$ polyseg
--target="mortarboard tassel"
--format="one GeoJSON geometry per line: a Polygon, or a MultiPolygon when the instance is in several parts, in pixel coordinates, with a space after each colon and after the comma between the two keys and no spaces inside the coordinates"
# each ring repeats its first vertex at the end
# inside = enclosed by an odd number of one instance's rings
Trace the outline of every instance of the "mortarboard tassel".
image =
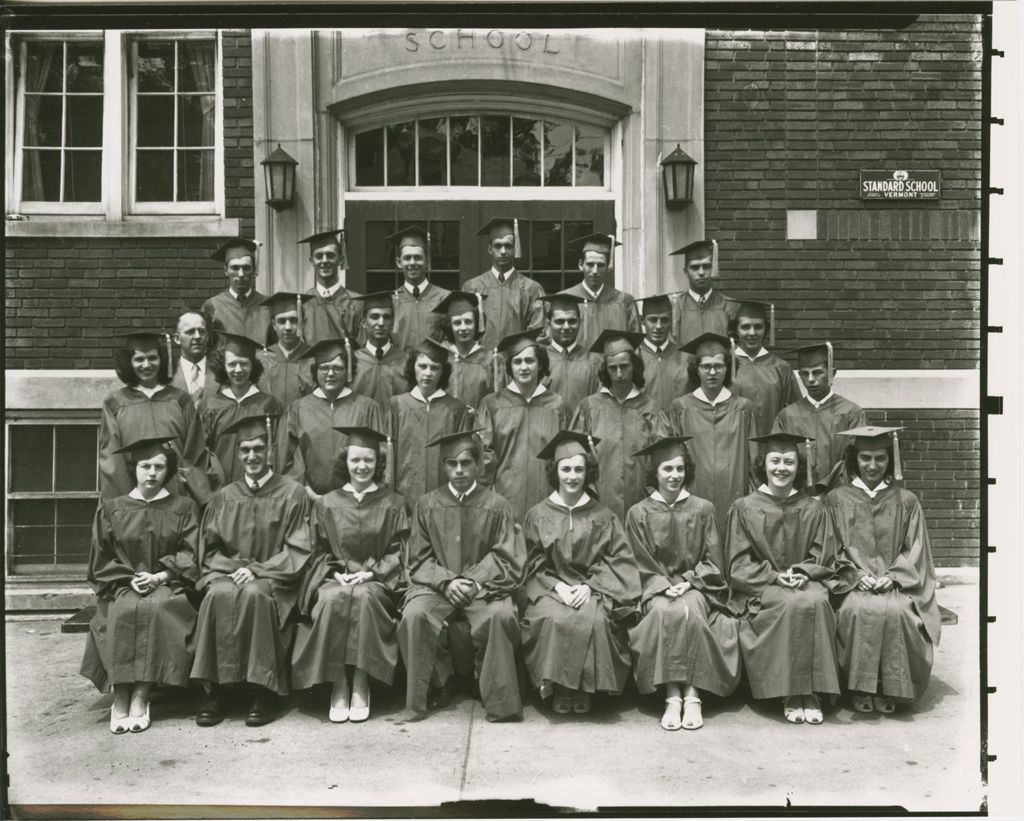
{"type": "Polygon", "coordinates": [[[173,363],[171,337],[171,334],[164,333],[165,348],[167,356],[166,374],[168,383],[172,382],[173,376],[173,363]]]}
{"type": "Polygon", "coordinates": [[[426,233],[426,246],[425,250],[426,262],[426,268],[428,275],[431,271],[431,235],[428,229],[426,233]]]}
{"type": "Polygon", "coordinates": [[[514,245],[514,258],[519,260],[522,256],[522,249],[519,228],[518,218],[514,218],[513,223],[514,245]]]}
{"type": "Polygon", "coordinates": [[[484,334],[486,330],[486,322],[483,303],[483,295],[479,292],[475,292],[477,310],[479,321],[479,327],[477,330],[480,335],[484,334]]]}
{"type": "Polygon", "coordinates": [[[613,271],[614,267],[615,252],[616,242],[615,235],[610,232],[607,236],[609,240],[609,246],[608,269],[613,271]]]}
{"type": "Polygon", "coordinates": [[[390,435],[386,437],[385,448],[385,470],[384,481],[388,486],[393,487],[394,481],[394,463],[395,459],[394,448],[394,441],[390,435]]]}
{"type": "Polygon", "coordinates": [[[353,355],[351,342],[347,334],[344,338],[345,342],[346,360],[346,377],[345,384],[347,385],[351,382],[352,378],[353,355]]]}
{"type": "Polygon", "coordinates": [[[903,477],[902,464],[898,432],[893,431],[893,459],[894,463],[893,467],[894,471],[894,481],[902,481],[903,477]]]}
{"type": "Polygon", "coordinates": [[[807,486],[812,489],[815,482],[815,466],[816,454],[811,438],[805,439],[805,449],[807,457],[807,486]]]}
{"type": "Polygon", "coordinates": [[[736,341],[731,337],[729,338],[730,344],[730,361],[729,365],[730,379],[730,384],[735,380],[737,363],[736,359],[736,341]]]}
{"type": "Polygon", "coordinates": [[[583,302],[580,306],[580,332],[578,342],[581,346],[587,347],[595,340],[591,340],[589,336],[590,301],[584,298],[583,302]]]}
{"type": "Polygon", "coordinates": [[[494,348],[492,355],[492,375],[494,392],[498,393],[502,386],[502,365],[499,353],[497,348],[494,348]]]}
{"type": "Polygon", "coordinates": [[[833,383],[834,359],[834,352],[832,343],[830,341],[826,341],[827,355],[827,368],[828,372],[827,379],[827,384],[831,387],[833,383]]]}
{"type": "Polygon", "coordinates": [[[252,239],[255,246],[253,254],[255,275],[258,276],[260,271],[259,262],[259,255],[260,249],[263,244],[263,242],[257,239],[252,239]]]}
{"type": "Polygon", "coordinates": [[[776,322],[775,319],[775,304],[769,304],[769,338],[768,347],[774,349],[775,345],[776,322]]]}
{"type": "Polygon", "coordinates": [[[711,278],[715,279],[719,278],[719,252],[717,240],[712,239],[712,265],[711,278]]]}

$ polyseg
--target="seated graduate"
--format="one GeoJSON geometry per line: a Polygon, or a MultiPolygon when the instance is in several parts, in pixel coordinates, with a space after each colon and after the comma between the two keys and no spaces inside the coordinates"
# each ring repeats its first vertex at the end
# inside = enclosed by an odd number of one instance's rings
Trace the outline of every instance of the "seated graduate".
{"type": "Polygon", "coordinates": [[[199,549],[201,576],[195,588],[206,591],[199,611],[195,658],[190,677],[201,683],[206,695],[195,719],[199,726],[214,726],[224,719],[224,702],[219,685],[247,682],[258,690],[244,723],[258,727],[274,720],[280,707],[278,696],[287,695],[289,651],[294,634],[294,621],[289,618],[296,604],[301,576],[309,555],[308,532],[309,501],[301,485],[271,470],[272,416],[242,418],[224,433],[237,436],[237,457],[244,467],[244,476],[216,492],[204,512],[201,525],[199,549]]]}
{"type": "Polygon", "coordinates": [[[389,404],[390,431],[395,445],[395,489],[412,503],[425,493],[447,482],[438,449],[427,444],[445,435],[472,429],[475,413],[469,406],[446,393],[451,371],[448,351],[435,341],[424,339],[408,354],[404,376],[413,387],[410,391],[391,398],[389,404]]]}
{"type": "Polygon", "coordinates": [[[726,527],[727,576],[731,587],[731,608],[740,617],[739,632],[740,650],[752,693],[755,699],[783,698],[784,718],[791,723],[821,724],[823,716],[818,694],[839,695],[834,615],[824,583],[833,573],[832,539],[824,504],[799,490],[806,482],[806,463],[798,447],[804,438],[791,434],[775,433],[753,439],[763,447],[755,463],[755,474],[762,483],[757,490],[737,501],[730,510],[726,527]]]}
{"type": "Polygon", "coordinates": [[[196,557],[199,517],[194,503],[185,497],[171,495],[164,485],[177,470],[177,454],[171,445],[174,437],[157,437],[131,442],[117,452],[127,457],[129,469],[136,478],[136,487],[125,496],[100,500],[94,523],[87,578],[96,592],[96,611],[90,622],[87,643],[80,670],[102,692],[114,687],[109,729],[116,734],[145,731],[150,725],[150,690],[154,684],[187,687],[192,660],[192,639],[197,613],[184,593],[197,579],[196,557]]]}
{"type": "Polygon", "coordinates": [[[484,348],[480,341],[484,332],[484,322],[481,305],[487,294],[453,291],[433,311],[445,317],[442,338],[451,353],[452,373],[448,390],[451,395],[475,409],[485,395],[493,391],[493,355],[484,348]]]}
{"type": "Polygon", "coordinates": [[[528,555],[527,602],[523,618],[524,656],[532,683],[544,698],[553,695],[552,710],[559,714],[590,712],[593,692],[620,694],[631,669],[626,629],[640,594],[640,578],[620,520],[586,490],[597,479],[598,464],[592,447],[600,442],[578,432],[562,430],[536,457],[544,462],[552,494],[529,510],[524,527],[528,555]]]}
{"type": "Polygon", "coordinates": [[[508,501],[477,483],[483,449],[476,431],[449,434],[430,444],[440,448],[448,483],[420,497],[416,504],[404,563],[410,584],[398,630],[400,650],[407,672],[407,709],[417,716],[450,702],[454,667],[466,660],[455,650],[467,650],[472,659],[467,672],[478,680],[479,693],[489,721],[519,718],[522,710],[514,652],[520,641],[520,629],[512,596],[523,583],[525,564],[525,546],[508,501]]]}
{"type": "Polygon", "coordinates": [[[597,392],[600,386],[598,373],[602,360],[600,356],[579,344],[578,339],[581,326],[581,307],[585,299],[564,292],[542,297],[547,306],[547,326],[550,343],[547,348],[550,365],[550,373],[546,383],[549,389],[561,395],[570,408],[575,408],[583,398],[597,392]]]}
{"type": "Polygon", "coordinates": [[[298,623],[292,658],[292,687],[303,689],[324,682],[332,682],[329,718],[334,723],[366,721],[370,712],[370,678],[391,685],[398,662],[397,608],[405,585],[400,557],[410,530],[404,497],[394,493],[390,485],[388,457],[383,447],[389,438],[384,433],[361,427],[342,427],[349,441],[339,454],[335,465],[342,487],[324,495],[314,504],[310,522],[311,559],[300,592],[299,611],[312,619],[298,623]]]}
{"type": "Polygon", "coordinates": [[[352,390],[375,400],[382,408],[386,408],[391,397],[404,393],[409,389],[405,373],[406,351],[394,344],[392,337],[394,322],[394,305],[391,291],[352,297],[355,303],[362,306],[362,333],[366,341],[364,345],[354,351],[354,375],[350,384],[352,390]]]}
{"type": "Polygon", "coordinates": [[[921,697],[928,686],[934,651],[940,640],[941,620],[935,596],[936,585],[925,518],[918,497],[901,486],[902,474],[897,428],[868,426],[840,432],[851,441],[845,458],[852,483],[832,490],[824,499],[837,539],[837,573],[829,588],[843,596],[838,612],[839,665],[855,711],[893,713],[898,702],[908,704],[921,697]]]}
{"type": "Polygon", "coordinates": [[[570,429],[591,435],[602,443],[595,449],[600,468],[595,490],[602,504],[609,508],[622,522],[628,509],[646,495],[645,483],[648,471],[648,459],[644,456],[638,457],[634,454],[668,433],[668,419],[643,389],[645,384],[643,359],[635,352],[642,339],[640,334],[614,330],[605,330],[590,349],[601,356],[599,378],[602,386],[599,391],[583,399],[575,409],[570,429]]]}
{"type": "Polygon", "coordinates": [[[625,529],[641,576],[641,622],[629,631],[637,688],[642,695],[664,686],[666,703],[660,726],[667,730],[696,730],[703,726],[701,690],[725,697],[734,691],[740,679],[740,660],[736,620],[727,609],[728,589],[724,573],[724,553],[712,503],[688,493],[696,469],[685,444],[692,437],[669,437],[657,441],[636,455],[650,455],[652,469],[648,484],[658,488],[628,510],[625,529]]]}
{"type": "Polygon", "coordinates": [[[310,347],[301,336],[303,304],[314,298],[310,295],[281,291],[264,299],[263,303],[269,310],[271,321],[269,337],[271,344],[256,354],[263,372],[258,381],[259,389],[275,397],[284,409],[297,398],[311,393],[315,386],[310,371],[310,347]]]}
{"type": "Polygon", "coordinates": [[[673,306],[670,295],[656,295],[640,300],[643,341],[637,350],[643,361],[647,392],[661,410],[667,414],[670,410],[672,401],[688,392],[689,367],[691,356],[680,348],[679,343],[671,334],[673,323],[673,306]]]}

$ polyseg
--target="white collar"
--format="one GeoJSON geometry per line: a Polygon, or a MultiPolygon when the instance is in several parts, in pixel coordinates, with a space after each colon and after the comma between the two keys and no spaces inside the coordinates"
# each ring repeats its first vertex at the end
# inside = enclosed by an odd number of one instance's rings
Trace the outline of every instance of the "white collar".
{"type": "Polygon", "coordinates": [[[252,490],[258,490],[263,488],[270,480],[274,474],[271,468],[263,477],[258,480],[252,480],[246,474],[244,477],[245,484],[252,490]]]}
{"type": "MultiPolygon", "coordinates": [[[[537,388],[531,397],[525,401],[528,402],[546,392],[547,392],[547,388],[542,382],[538,382],[537,388]]],[[[517,383],[513,380],[506,386],[509,391],[519,395],[524,396],[517,383]]]]}
{"type": "Polygon", "coordinates": [[[334,285],[328,288],[324,287],[318,283],[315,285],[317,293],[323,298],[330,298],[342,288],[342,284],[340,280],[334,285]]]}
{"type": "Polygon", "coordinates": [[[473,345],[467,354],[463,355],[459,353],[457,346],[453,342],[449,346],[449,350],[458,358],[466,358],[474,353],[478,350],[482,350],[482,347],[478,341],[474,341],[473,345]]]}
{"type": "Polygon", "coordinates": [[[603,283],[600,289],[596,292],[592,291],[584,282],[581,285],[584,291],[593,298],[594,302],[598,299],[603,292],[604,288],[603,283]]]}
{"type": "Polygon", "coordinates": [[[574,350],[578,347],[578,343],[574,341],[570,346],[564,348],[552,340],[551,345],[552,348],[561,354],[565,356],[571,355],[574,350]]]}
{"type": "Polygon", "coordinates": [[[244,299],[248,299],[251,295],[253,293],[253,289],[251,289],[244,294],[241,295],[229,286],[228,291],[231,295],[231,296],[237,300],[244,299]]]}
{"type": "Polygon", "coordinates": [[[413,288],[418,287],[421,298],[425,292],[430,284],[428,280],[424,279],[420,285],[414,286],[403,280],[403,285],[410,295],[413,293],[413,288]]]}
{"type": "MultiPolygon", "coordinates": [[[[758,489],[759,491],[774,497],[775,495],[771,490],[766,483],[762,483],[758,489]]],[[[799,493],[800,492],[796,489],[792,487],[787,497],[788,498],[799,493]]]]}
{"type": "Polygon", "coordinates": [[[204,356],[202,359],[197,362],[192,362],[183,357],[179,358],[179,369],[182,373],[187,374],[185,367],[186,365],[191,366],[198,366],[201,374],[205,374],[206,369],[207,357],[204,356]]]}
{"type": "Polygon", "coordinates": [[[611,396],[622,404],[624,402],[639,396],[641,392],[635,385],[632,385],[628,394],[623,400],[619,400],[609,388],[605,386],[602,386],[599,392],[611,396]]]}
{"type": "Polygon", "coordinates": [[[769,352],[763,347],[752,357],[740,346],[735,347],[735,354],[751,361],[754,361],[768,355],[769,352]]]}
{"type": "MultiPolygon", "coordinates": [[[[353,392],[351,388],[346,385],[341,391],[334,401],[336,401],[345,397],[353,392]]],[[[313,395],[321,399],[329,401],[322,388],[318,387],[313,391],[313,395]]]]}
{"type": "Polygon", "coordinates": [[[824,405],[834,396],[834,392],[831,389],[829,392],[822,400],[818,401],[814,400],[809,394],[806,397],[815,409],[820,409],[824,405]]]}
{"type": "Polygon", "coordinates": [[[666,353],[670,343],[667,341],[659,348],[646,337],[643,338],[643,343],[648,349],[656,354],[666,353]]]}
{"type": "Polygon", "coordinates": [[[714,401],[708,398],[701,387],[699,387],[692,393],[696,398],[714,407],[732,397],[731,391],[727,387],[723,387],[717,396],[714,401]]]}
{"type": "Polygon", "coordinates": [[[443,389],[439,389],[432,394],[429,398],[424,397],[418,385],[415,385],[410,392],[411,396],[429,406],[430,403],[437,399],[447,395],[443,389]]]}
{"type": "Polygon", "coordinates": [[[557,490],[551,493],[548,498],[552,502],[570,511],[572,511],[590,502],[591,500],[588,494],[584,492],[576,503],[571,506],[564,502],[557,490]]]}
{"type": "Polygon", "coordinates": [[[147,398],[151,398],[166,386],[159,384],[152,388],[147,388],[139,384],[134,386],[136,390],[141,391],[147,398]]]}
{"type": "Polygon", "coordinates": [[[673,508],[675,504],[684,500],[690,496],[690,494],[684,487],[675,501],[670,502],[661,494],[659,490],[655,490],[650,494],[650,498],[663,503],[673,508]]]}
{"type": "Polygon", "coordinates": [[[351,482],[347,482],[341,489],[351,494],[355,498],[357,502],[361,502],[364,497],[378,489],[376,482],[372,482],[363,492],[356,491],[351,482]]]}
{"type": "Polygon", "coordinates": [[[701,304],[703,300],[705,303],[710,297],[714,290],[709,288],[709,289],[704,295],[700,295],[695,292],[692,288],[687,291],[691,297],[696,303],[701,304]]]}
{"type": "Polygon", "coordinates": [[[889,483],[883,480],[874,489],[870,489],[858,475],[851,481],[851,485],[857,487],[866,493],[869,497],[873,499],[882,491],[889,487],[889,483]]]}
{"type": "Polygon", "coordinates": [[[465,493],[459,493],[449,481],[448,488],[450,492],[457,500],[461,502],[473,493],[477,488],[477,483],[475,480],[473,484],[465,493]]]}
{"type": "Polygon", "coordinates": [[[499,273],[492,265],[491,272],[499,283],[501,282],[501,279],[503,276],[506,283],[510,278],[516,271],[515,267],[511,268],[503,274],[499,273]]]}
{"type": "Polygon", "coordinates": [[[156,493],[152,499],[146,500],[137,487],[131,490],[128,495],[132,498],[147,503],[158,501],[171,495],[169,491],[164,486],[156,493]]]}
{"type": "Polygon", "coordinates": [[[251,385],[247,392],[241,398],[236,398],[230,387],[225,387],[221,389],[221,394],[233,400],[238,404],[240,404],[246,399],[260,392],[256,385],[251,385]]]}
{"type": "Polygon", "coordinates": [[[393,346],[390,340],[383,346],[379,349],[367,340],[365,347],[370,353],[376,357],[378,350],[381,350],[385,356],[389,353],[393,346]]]}
{"type": "Polygon", "coordinates": [[[292,355],[302,347],[301,341],[290,351],[283,347],[279,341],[276,346],[276,347],[281,354],[285,359],[291,359],[292,355]]]}

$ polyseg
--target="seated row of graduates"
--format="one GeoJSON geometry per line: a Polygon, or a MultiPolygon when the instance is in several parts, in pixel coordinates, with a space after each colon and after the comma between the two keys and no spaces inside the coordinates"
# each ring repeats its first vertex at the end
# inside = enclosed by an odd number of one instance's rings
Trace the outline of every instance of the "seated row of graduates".
{"type": "Polygon", "coordinates": [[[643,450],[651,457],[650,494],[628,510],[624,525],[597,497],[596,437],[559,430],[535,456],[552,490],[518,525],[511,502],[478,482],[485,452],[476,431],[457,432],[433,440],[447,481],[410,504],[385,482],[387,436],[366,427],[344,427],[347,443],[335,460],[340,486],[312,502],[300,484],[271,470],[272,419],[244,418],[233,426],[243,477],[214,492],[199,521],[194,503],[162,487],[177,466],[170,436],[134,443],[125,448],[137,488],[98,507],[89,576],[99,596],[81,669],[100,689],[113,684],[112,732],[143,731],[150,723],[149,693],[153,684],[202,683],[206,694],[196,722],[207,727],[224,719],[222,685],[246,681],[259,691],[245,722],[257,726],[273,720],[290,685],[298,689],[331,682],[330,720],[359,722],[370,716],[370,680],[391,684],[401,655],[407,673],[406,708],[417,715],[448,700],[453,671],[467,655],[489,720],[513,719],[522,713],[514,652],[521,645],[531,682],[557,713],[587,713],[592,692],[620,694],[631,669],[641,694],[665,688],[664,729],[701,727],[701,690],[725,697],[738,685],[742,659],[754,698],[782,698],[785,718],[794,723],[822,721],[820,698],[849,689],[855,710],[893,712],[896,700],[912,701],[927,687],[939,625],[926,527],[917,498],[894,482],[893,428],[847,430],[851,484],[833,490],[821,501],[799,490],[807,480],[801,437],[781,432],[757,438],[759,488],[732,504],[721,536],[712,504],[686,490],[699,475],[687,449],[688,436],[661,438],[643,450]],[[191,586],[204,595],[197,615],[187,594],[191,586]]]}

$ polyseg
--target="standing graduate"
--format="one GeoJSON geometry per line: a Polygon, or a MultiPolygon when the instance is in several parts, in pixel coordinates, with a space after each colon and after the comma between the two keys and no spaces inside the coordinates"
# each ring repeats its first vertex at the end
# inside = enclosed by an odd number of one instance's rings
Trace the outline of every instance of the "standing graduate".
{"type": "Polygon", "coordinates": [[[195,407],[199,408],[204,396],[217,390],[216,380],[208,364],[208,355],[213,348],[215,337],[211,332],[207,318],[200,311],[186,310],[177,315],[176,330],[172,337],[173,342],[179,347],[180,355],[171,384],[190,396],[195,407]]]}
{"type": "Polygon", "coordinates": [[[301,690],[323,682],[332,682],[329,718],[333,723],[366,721],[370,712],[370,678],[391,685],[398,662],[397,606],[405,586],[401,556],[409,531],[406,500],[385,483],[388,467],[382,445],[389,438],[379,431],[358,427],[343,427],[340,432],[348,436],[348,445],[337,455],[336,473],[343,486],[322,496],[314,505],[310,521],[311,558],[300,593],[299,610],[312,620],[298,623],[292,659],[292,685],[301,690]]]}
{"type": "Polygon", "coordinates": [[[444,317],[443,337],[451,353],[452,373],[448,389],[451,395],[475,409],[479,407],[482,397],[493,391],[493,355],[480,344],[483,330],[479,303],[487,297],[481,294],[472,294],[465,291],[452,291],[433,311],[444,317]]]}
{"type": "Polygon", "coordinates": [[[224,703],[219,689],[221,685],[245,682],[256,686],[257,694],[244,723],[257,727],[273,721],[280,708],[279,696],[287,695],[289,651],[294,634],[294,622],[289,619],[297,600],[301,574],[309,556],[307,525],[310,504],[301,485],[271,470],[272,415],[239,419],[226,433],[237,440],[237,457],[244,467],[244,476],[217,491],[204,512],[200,530],[199,556],[202,576],[195,587],[206,592],[199,611],[195,659],[190,676],[201,683],[206,695],[195,719],[198,726],[213,726],[224,719],[224,703]]]}
{"type": "Polygon", "coordinates": [[[725,557],[712,503],[688,493],[696,470],[685,445],[691,437],[668,437],[655,442],[639,454],[651,456],[651,486],[657,488],[627,511],[626,531],[639,571],[642,588],[640,605],[641,621],[629,631],[637,689],[643,694],[665,687],[665,709],[660,724],[665,730],[696,730],[703,726],[701,690],[723,697],[732,694],[741,679],[737,624],[727,607],[729,592],[724,573],[725,557]]]}
{"type": "Polygon", "coordinates": [[[818,695],[839,695],[839,685],[835,633],[836,621],[824,582],[832,576],[834,565],[833,542],[825,506],[818,500],[799,491],[806,481],[806,462],[798,449],[804,437],[776,432],[753,440],[763,446],[754,467],[760,488],[737,501],[730,510],[726,526],[727,575],[732,592],[731,607],[740,619],[739,636],[741,655],[754,699],[783,698],[784,717],[791,723],[820,723],[824,720],[818,695]]]}
{"type": "Polygon", "coordinates": [[[434,310],[451,292],[430,282],[428,278],[431,266],[429,233],[417,226],[408,226],[397,231],[386,238],[394,247],[396,267],[403,277],[403,282],[393,294],[395,316],[393,334],[394,342],[401,348],[406,350],[417,345],[422,338],[440,338],[443,330],[443,319],[434,310]]]}
{"type": "Polygon", "coordinates": [[[398,631],[401,654],[407,671],[407,709],[417,714],[450,701],[451,677],[460,660],[452,657],[459,636],[464,637],[467,624],[473,672],[488,721],[520,718],[522,709],[514,653],[520,642],[520,629],[512,596],[524,583],[525,547],[508,501],[477,483],[483,452],[475,431],[448,435],[430,444],[439,447],[448,482],[418,499],[416,504],[404,563],[410,582],[398,631]]]}
{"type": "Polygon", "coordinates": [[[640,594],[640,578],[620,520],[590,494],[598,469],[596,457],[590,450],[590,437],[571,431],[560,431],[537,456],[544,466],[551,495],[530,509],[523,528],[528,551],[527,602],[523,618],[524,658],[533,684],[544,698],[552,694],[552,710],[559,714],[590,712],[590,695],[596,692],[620,694],[631,667],[626,629],[640,594]]]}
{"type": "Polygon", "coordinates": [[[377,430],[386,430],[386,412],[375,400],[352,391],[349,386],[355,367],[350,339],[328,339],[320,342],[311,349],[311,370],[318,387],[312,393],[292,403],[288,408],[279,432],[280,463],[284,472],[304,486],[311,500],[341,486],[333,468],[335,456],[346,443],[347,437],[335,429],[340,426],[367,427],[377,430]]]}
{"type": "Polygon", "coordinates": [[[405,373],[406,369],[407,352],[393,343],[394,309],[391,292],[379,292],[354,298],[355,303],[362,305],[362,337],[366,340],[365,344],[354,352],[355,374],[351,382],[351,390],[374,399],[385,409],[392,397],[406,392],[409,388],[405,373]]]}
{"type": "Polygon", "coordinates": [[[868,426],[840,432],[850,443],[845,456],[852,483],[832,490],[824,499],[837,540],[837,574],[829,585],[832,592],[843,596],[838,616],[839,665],[855,711],[893,713],[897,702],[910,703],[922,696],[929,682],[934,650],[940,640],[941,620],[935,596],[936,583],[925,519],[918,497],[896,483],[902,481],[902,467],[898,453],[898,432],[901,428],[868,426]]]}
{"type": "Polygon", "coordinates": [[[206,300],[202,307],[202,313],[211,319],[215,330],[233,333],[255,339],[261,345],[266,342],[267,329],[270,323],[269,314],[263,302],[265,295],[254,289],[258,243],[250,239],[235,237],[224,242],[211,254],[211,258],[223,263],[228,283],[227,289],[206,300]]]}
{"type": "Polygon", "coordinates": [[[833,345],[827,342],[797,348],[798,374],[808,394],[784,407],[775,419],[771,430],[796,434],[812,441],[808,485],[819,493],[847,483],[853,477],[847,475],[843,458],[846,441],[839,435],[841,431],[865,426],[868,420],[862,408],[833,391],[832,386],[836,372],[833,345]]]}
{"type": "Polygon", "coordinates": [[[549,345],[547,349],[550,365],[550,374],[546,383],[549,389],[561,395],[570,408],[575,408],[582,399],[598,391],[600,384],[598,373],[602,360],[601,356],[581,346],[578,341],[581,324],[581,310],[584,300],[571,294],[560,293],[542,298],[547,305],[549,345]]]}
{"type": "Polygon", "coordinates": [[[344,337],[355,338],[359,331],[359,306],[352,301],[359,294],[349,289],[341,282],[340,270],[346,267],[344,230],[337,229],[316,233],[300,240],[296,244],[308,244],[311,262],[316,284],[305,293],[312,298],[308,305],[304,306],[302,333],[306,343],[312,346],[323,340],[344,337]]]}
{"type": "Polygon", "coordinates": [[[688,392],[688,367],[692,357],[678,346],[677,342],[671,335],[673,316],[672,302],[668,295],[658,295],[641,300],[641,323],[643,331],[643,341],[638,350],[644,364],[644,377],[646,381],[646,392],[663,412],[668,413],[673,400],[688,392]]]}
{"type": "Polygon", "coordinates": [[[483,398],[478,413],[478,423],[482,430],[488,481],[495,491],[510,501],[517,521],[521,522],[529,508],[544,496],[544,465],[534,457],[559,430],[568,426],[571,411],[560,395],[545,388],[542,380],[548,373],[549,364],[546,349],[536,342],[540,328],[505,337],[498,347],[504,359],[496,364],[496,377],[503,376],[509,382],[483,398]]]}
{"type": "Polygon", "coordinates": [[[706,239],[693,242],[671,253],[670,256],[682,255],[689,287],[687,291],[673,297],[674,305],[673,337],[685,344],[707,332],[723,336],[727,335],[729,319],[734,316],[737,304],[712,287],[719,277],[718,264],[718,246],[715,240],[706,239]]]}
{"type": "Polygon", "coordinates": [[[623,522],[627,510],[646,495],[645,484],[648,477],[648,459],[633,455],[667,434],[668,422],[664,414],[644,391],[644,368],[642,360],[635,350],[642,340],[640,334],[606,329],[595,342],[591,350],[603,357],[598,376],[602,385],[600,391],[583,399],[576,408],[570,426],[572,430],[593,436],[602,440],[596,451],[600,469],[595,489],[599,500],[623,522]]]}
{"type": "Polygon", "coordinates": [[[469,406],[446,393],[451,371],[448,351],[434,340],[423,340],[408,355],[405,375],[413,388],[404,394],[392,397],[389,402],[390,431],[394,441],[396,457],[394,476],[396,490],[407,499],[414,500],[444,483],[445,476],[439,450],[427,444],[444,436],[473,428],[475,413],[469,406]]]}
{"type": "Polygon", "coordinates": [[[174,437],[160,437],[131,442],[121,449],[137,484],[126,496],[100,500],[94,522],[87,578],[96,593],[96,610],[90,622],[87,643],[80,670],[102,693],[112,684],[113,696],[110,717],[110,731],[116,734],[145,731],[150,725],[149,695],[153,684],[187,687],[192,660],[192,638],[197,614],[184,592],[197,580],[198,513],[194,503],[185,497],[171,495],[164,485],[177,471],[177,456],[170,444],[174,437]]]}
{"type": "Polygon", "coordinates": [[[696,471],[692,493],[714,503],[718,523],[721,530],[730,506],[748,491],[750,479],[751,450],[749,439],[754,434],[756,410],[749,400],[732,394],[729,388],[731,359],[729,339],[713,334],[704,334],[682,348],[694,357],[688,367],[690,392],[671,403],[669,421],[673,436],[694,436],[690,447],[696,471]]]}
{"type": "Polygon", "coordinates": [[[466,281],[463,286],[465,291],[484,296],[485,327],[481,343],[485,349],[492,350],[506,336],[529,329],[543,327],[543,306],[539,301],[544,292],[540,284],[515,269],[515,261],[521,254],[517,218],[496,217],[482,226],[475,234],[488,238],[487,251],[492,260],[492,269],[466,281]]]}
{"type": "Polygon", "coordinates": [[[300,397],[312,392],[315,385],[310,373],[310,347],[299,334],[302,327],[301,315],[304,311],[304,304],[313,298],[309,295],[290,292],[278,292],[263,301],[271,314],[270,345],[256,354],[264,372],[257,385],[261,390],[275,397],[284,408],[300,397]]]}

